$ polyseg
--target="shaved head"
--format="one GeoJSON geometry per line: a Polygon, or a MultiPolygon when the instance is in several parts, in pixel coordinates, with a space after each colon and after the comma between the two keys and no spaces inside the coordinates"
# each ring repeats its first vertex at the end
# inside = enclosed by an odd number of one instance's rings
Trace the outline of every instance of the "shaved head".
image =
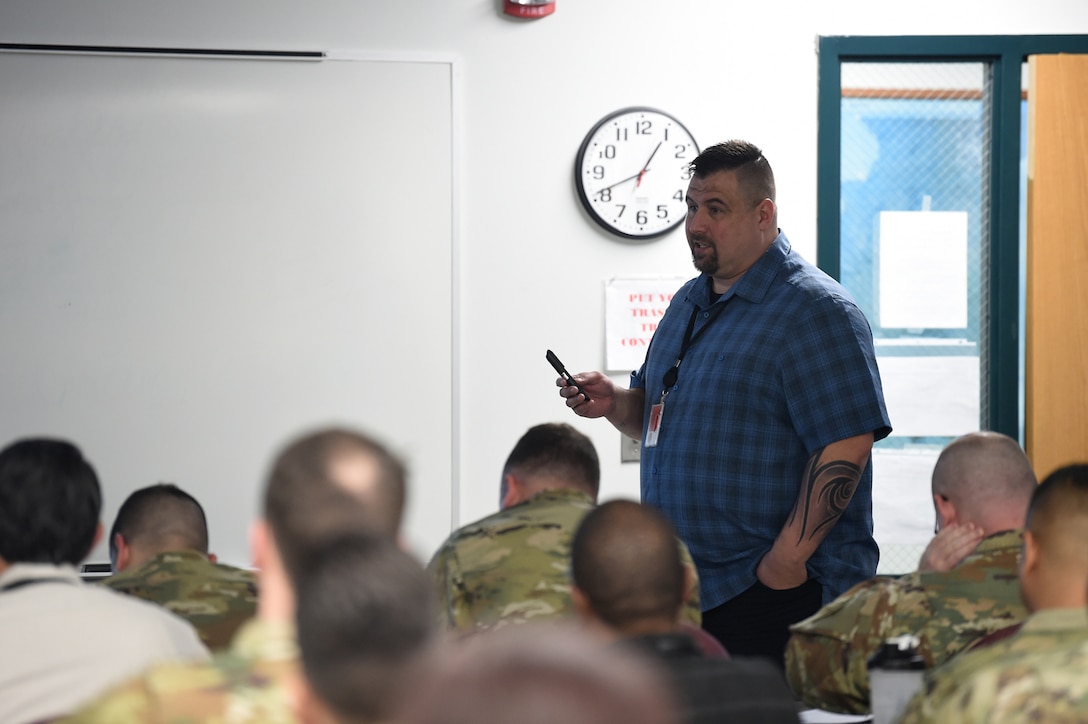
{"type": "Polygon", "coordinates": [[[1072,572],[1079,571],[1082,576],[1088,576],[1088,464],[1076,464],[1063,467],[1050,474],[1036,490],[1032,498],[1027,517],[1026,527],[1040,547],[1041,553],[1058,565],[1072,572]]]}
{"type": "Polygon", "coordinates": [[[684,572],[675,531],[667,519],[654,508],[631,501],[617,500],[600,505],[584,518],[572,542],[572,575],[574,584],[582,591],[596,616],[617,630],[625,632],[648,622],[677,623],[684,594],[684,572]]]}
{"type": "Polygon", "coordinates": [[[1010,437],[993,431],[979,431],[961,436],[944,448],[935,465],[932,476],[932,493],[950,501],[955,505],[961,519],[979,524],[987,533],[1022,527],[1028,504],[1037,482],[1031,464],[1020,445],[1010,437]]]}

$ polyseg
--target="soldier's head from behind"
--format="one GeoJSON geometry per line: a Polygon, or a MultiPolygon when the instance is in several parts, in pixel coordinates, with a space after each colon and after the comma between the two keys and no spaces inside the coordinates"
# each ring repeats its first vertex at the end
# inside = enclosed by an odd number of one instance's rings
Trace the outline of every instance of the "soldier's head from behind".
{"type": "Polygon", "coordinates": [[[64,440],[36,438],[17,441],[0,451],[0,563],[4,566],[17,563],[78,564],[84,559],[100,536],[101,489],[95,471],[76,446],[64,440]]]}
{"type": "Polygon", "coordinates": [[[945,447],[939,456],[932,474],[932,490],[938,529],[956,523],[975,523],[986,535],[1022,527],[1028,504],[1037,481],[1029,460],[1018,443],[1012,438],[997,432],[981,431],[961,436],[945,447]]]}
{"type": "Polygon", "coordinates": [[[1084,608],[1088,603],[1088,464],[1065,465],[1051,473],[1035,490],[1027,513],[1020,569],[1020,584],[1025,603],[1033,611],[1055,608],[1084,608]]]}
{"type": "Polygon", "coordinates": [[[430,580],[421,565],[388,537],[356,533],[329,538],[307,556],[298,581],[296,623],[302,665],[306,682],[299,697],[300,721],[368,722],[391,721],[393,705],[404,688],[406,670],[428,648],[435,630],[430,580]]]}
{"type": "Polygon", "coordinates": [[[686,584],[685,573],[674,528],[657,509],[628,500],[614,500],[603,504],[588,513],[581,523],[573,539],[571,566],[573,584],[572,597],[576,607],[585,618],[598,622],[622,636],[669,632],[678,628],[686,584]]]}
{"type": "Polygon", "coordinates": [[[288,576],[294,579],[300,567],[300,560],[316,541],[321,542],[328,534],[365,527],[393,538],[398,537],[406,499],[406,470],[402,462],[380,442],[361,432],[340,428],[329,428],[306,434],[289,443],[276,457],[269,475],[264,497],[263,516],[288,576]]]}
{"type": "Polygon", "coordinates": [[[131,568],[136,568],[157,555],[168,552],[189,550],[208,555],[209,538],[205,513],[199,502],[189,494],[172,484],[160,483],[134,491],[120,506],[109,535],[109,546],[111,565],[115,573],[131,568]]]}
{"type": "Polygon", "coordinates": [[[500,491],[500,504],[503,509],[524,502],[544,490],[559,489],[574,489],[587,493],[595,501],[599,492],[600,468],[598,455],[591,440],[568,424],[562,423],[545,423],[530,428],[518,441],[509,455],[503,469],[500,491]]]}
{"type": "Polygon", "coordinates": [[[415,676],[411,696],[395,719],[400,724],[555,724],[675,724],[674,703],[660,672],[633,652],[607,645],[568,624],[531,623],[498,629],[467,638],[447,641],[415,676]]]}

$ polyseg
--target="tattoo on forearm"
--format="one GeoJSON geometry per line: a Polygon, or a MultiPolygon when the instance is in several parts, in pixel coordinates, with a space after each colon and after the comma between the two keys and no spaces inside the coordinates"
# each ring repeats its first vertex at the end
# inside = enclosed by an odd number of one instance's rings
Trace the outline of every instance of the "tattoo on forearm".
{"type": "Polygon", "coordinates": [[[812,456],[807,466],[802,483],[804,490],[790,518],[790,524],[794,523],[798,515],[802,516],[798,545],[807,538],[813,539],[835,524],[845,510],[854,493],[862,471],[857,465],[843,459],[821,463],[823,448],[812,456]]]}

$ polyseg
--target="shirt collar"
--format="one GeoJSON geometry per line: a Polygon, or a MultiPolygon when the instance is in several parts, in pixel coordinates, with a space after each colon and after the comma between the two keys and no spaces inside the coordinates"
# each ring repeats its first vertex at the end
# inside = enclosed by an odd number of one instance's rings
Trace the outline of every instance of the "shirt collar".
{"type": "Polygon", "coordinates": [[[257,617],[249,620],[240,628],[231,643],[231,652],[243,658],[270,660],[290,660],[298,657],[297,640],[293,623],[286,621],[274,621],[257,617]]]}
{"type": "MultiPolygon", "coordinates": [[[[742,276],[739,280],[723,293],[718,301],[724,301],[733,296],[737,296],[753,303],[761,303],[769,290],[781,267],[782,263],[791,252],[791,246],[785,234],[779,230],[777,237],[762,255],[742,276]]],[[[712,279],[709,274],[703,273],[687,294],[687,299],[702,309],[712,305],[712,279]]]]}
{"type": "Polygon", "coordinates": [[[1021,629],[1022,632],[1041,633],[1088,630],[1088,610],[1083,607],[1076,608],[1047,609],[1035,612],[1026,619],[1021,629]]]}
{"type": "Polygon", "coordinates": [[[44,578],[69,580],[74,583],[81,583],[81,578],[73,565],[58,565],[42,563],[17,563],[10,566],[0,577],[0,587],[17,581],[39,579],[44,578]]]}
{"type": "Polygon", "coordinates": [[[583,502],[594,503],[592,496],[582,490],[571,488],[556,488],[544,490],[532,496],[526,503],[534,503],[547,501],[564,500],[583,502]]]}
{"type": "Polygon", "coordinates": [[[1022,543],[1022,529],[1013,529],[992,534],[984,538],[977,546],[974,553],[984,553],[1012,547],[1020,547],[1022,543]]]}

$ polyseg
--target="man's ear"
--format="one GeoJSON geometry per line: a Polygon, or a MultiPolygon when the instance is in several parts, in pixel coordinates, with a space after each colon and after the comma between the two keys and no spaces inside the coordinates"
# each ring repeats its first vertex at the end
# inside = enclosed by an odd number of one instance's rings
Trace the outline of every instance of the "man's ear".
{"type": "Polygon", "coordinates": [[[1035,571],[1039,562],[1039,547],[1038,542],[1031,532],[1027,530],[1023,534],[1023,544],[1020,558],[1019,569],[1019,574],[1022,579],[1027,574],[1029,575],[1035,571]]]}
{"type": "Polygon", "coordinates": [[[935,508],[937,512],[942,529],[958,522],[958,512],[955,503],[950,499],[944,495],[935,493],[933,496],[935,508]]]}
{"type": "Polygon", "coordinates": [[[697,588],[698,584],[696,580],[696,576],[694,567],[683,566],[683,570],[681,596],[681,602],[677,612],[677,621],[683,620],[683,616],[688,598],[690,592],[697,588]]]}
{"type": "Polygon", "coordinates": [[[269,554],[270,534],[267,523],[263,520],[256,520],[250,524],[249,533],[249,540],[251,560],[252,567],[259,570],[266,566],[269,554]]]}
{"type": "Polygon", "coordinates": [[[131,560],[131,548],[125,540],[121,533],[115,534],[112,542],[115,552],[115,557],[111,561],[114,574],[120,572],[127,568],[131,560]]]}
{"type": "Polygon", "coordinates": [[[574,609],[581,618],[587,619],[591,619],[595,618],[592,606],[584,592],[578,586],[571,584],[571,597],[574,609]]]}
{"type": "Polygon", "coordinates": [[[505,493],[500,504],[501,509],[505,509],[524,501],[524,486],[520,480],[512,473],[507,473],[503,480],[505,489],[505,493]]]}
{"type": "Polygon", "coordinates": [[[770,228],[776,224],[776,209],[775,202],[769,198],[765,198],[757,204],[757,210],[759,214],[759,225],[761,230],[765,230],[770,228]]]}

